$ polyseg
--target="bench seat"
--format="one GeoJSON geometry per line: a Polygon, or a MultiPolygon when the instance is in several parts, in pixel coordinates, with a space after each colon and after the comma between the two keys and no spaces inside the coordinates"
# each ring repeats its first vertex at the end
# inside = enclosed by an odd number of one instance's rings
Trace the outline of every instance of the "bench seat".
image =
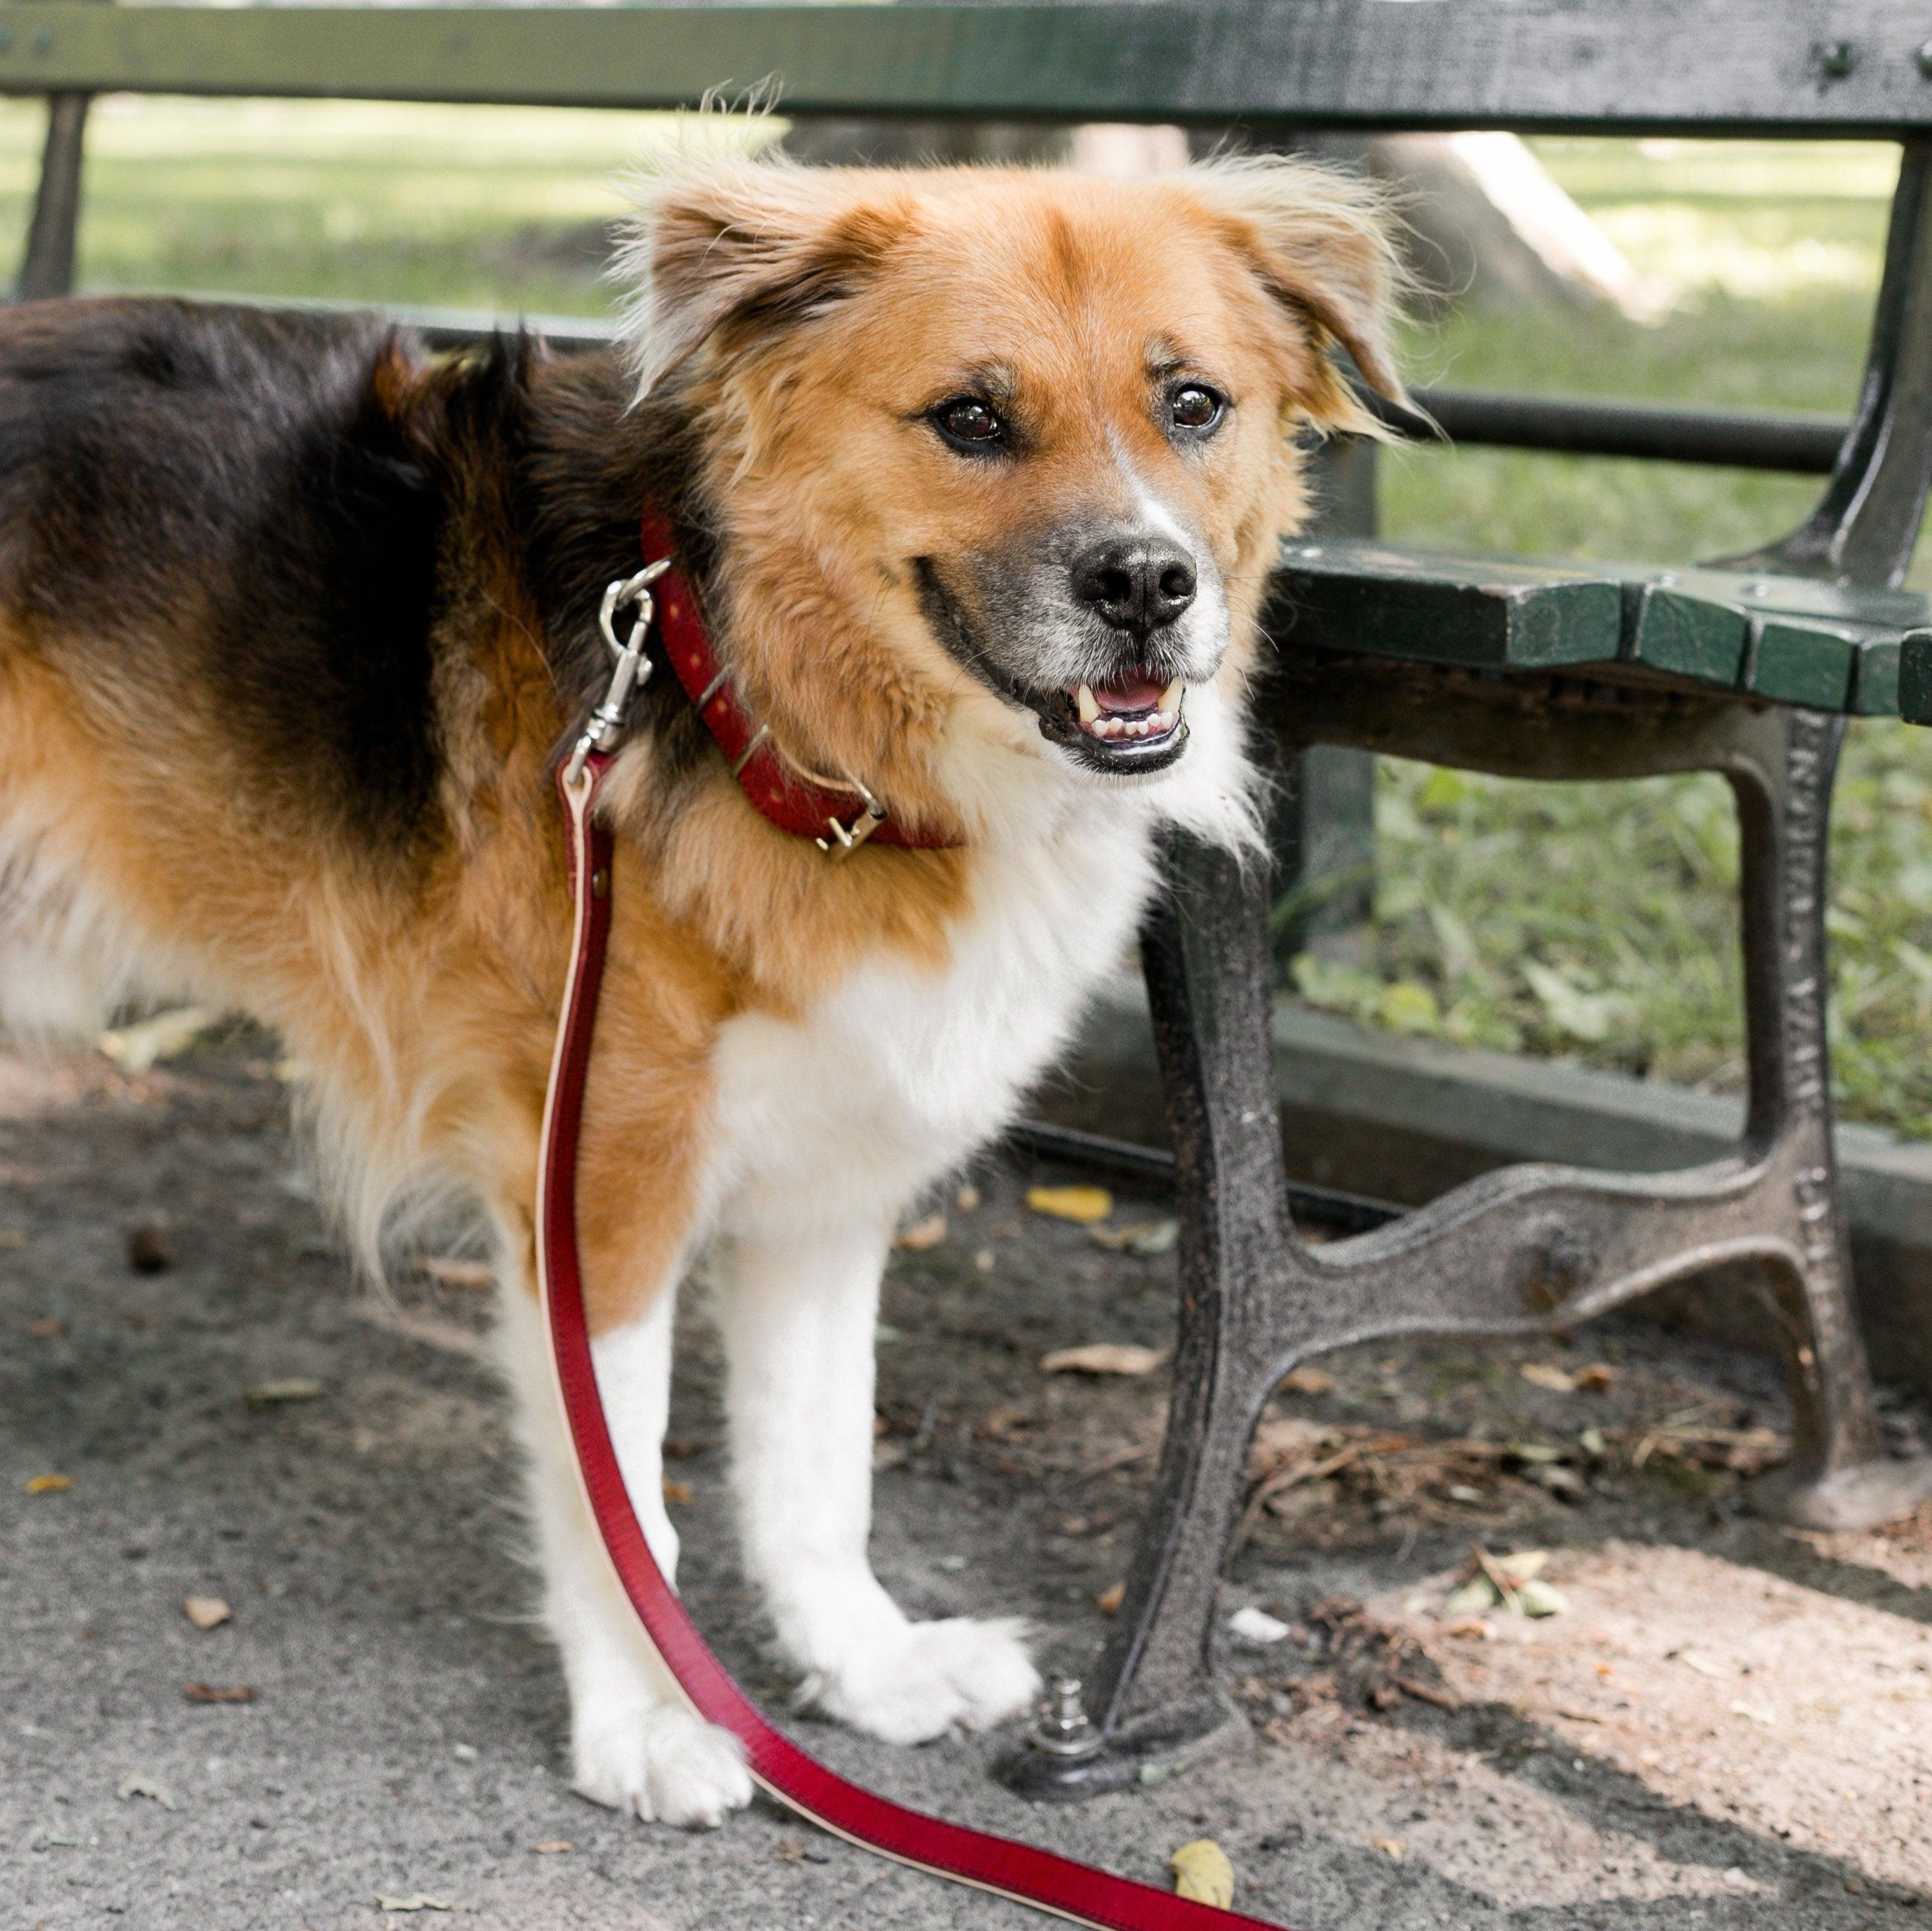
{"type": "Polygon", "coordinates": [[[1282,649],[1316,648],[1499,671],[1542,670],[1620,663],[1703,686],[1736,690],[1776,703],[1858,715],[1900,715],[1901,650],[1915,667],[1906,681],[1923,709],[1904,711],[1916,721],[1932,721],[1932,600],[1912,592],[1859,588],[1808,577],[1695,566],[1660,568],[1599,562],[1568,563],[1426,550],[1363,538],[1331,537],[1284,544],[1273,590],[1270,629],[1282,649]]]}

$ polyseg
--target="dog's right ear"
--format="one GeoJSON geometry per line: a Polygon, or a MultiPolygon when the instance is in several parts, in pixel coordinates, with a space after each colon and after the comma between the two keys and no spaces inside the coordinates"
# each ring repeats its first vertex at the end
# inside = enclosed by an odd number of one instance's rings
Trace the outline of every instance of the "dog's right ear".
{"type": "Polygon", "coordinates": [[[709,159],[677,163],[632,184],[637,213],[628,224],[613,272],[632,289],[624,333],[640,395],[708,343],[728,348],[754,330],[761,339],[806,323],[848,297],[902,231],[904,217],[897,197],[884,190],[879,175],[856,169],[814,168],[788,162],[709,159]]]}

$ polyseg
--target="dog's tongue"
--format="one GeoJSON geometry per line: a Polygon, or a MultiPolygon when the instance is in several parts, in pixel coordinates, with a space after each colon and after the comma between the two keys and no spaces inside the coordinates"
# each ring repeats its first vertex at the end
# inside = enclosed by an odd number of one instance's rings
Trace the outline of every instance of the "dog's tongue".
{"type": "Polygon", "coordinates": [[[1164,682],[1149,676],[1130,673],[1110,685],[1096,685],[1090,687],[1097,706],[1104,713],[1139,713],[1156,709],[1166,687],[1164,682]]]}

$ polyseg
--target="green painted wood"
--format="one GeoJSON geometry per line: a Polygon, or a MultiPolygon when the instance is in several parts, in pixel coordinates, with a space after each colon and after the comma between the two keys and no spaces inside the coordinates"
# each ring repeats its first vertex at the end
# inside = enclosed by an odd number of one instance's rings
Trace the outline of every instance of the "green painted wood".
{"type": "Polygon", "coordinates": [[[1403,549],[1366,540],[1334,539],[1317,544],[1295,541],[1284,544],[1276,574],[1273,622],[1277,642],[1286,648],[1319,647],[1486,668],[1532,668],[1610,661],[1618,655],[1622,628],[1621,586],[1584,568],[1403,549]]]}
{"type": "Polygon", "coordinates": [[[1860,653],[1860,636],[1847,628],[1762,616],[1754,619],[1756,632],[1743,688],[1778,703],[1834,711],[1849,709],[1860,653]]]}
{"type": "Polygon", "coordinates": [[[1932,127],[1932,87],[1915,63],[1929,24],[1918,0],[1872,0],[1835,13],[1813,0],[1200,0],[1200,4],[626,6],[598,8],[128,7],[104,14],[74,0],[0,6],[0,92],[114,90],[665,108],[772,77],[794,112],[1197,121],[1258,118],[1340,127],[1468,127],[1849,135],[1932,127]],[[1851,51],[1840,61],[1825,49],[1842,38],[1851,51]]]}
{"type": "Polygon", "coordinates": [[[1285,544],[1270,607],[1270,632],[1282,649],[1314,648],[1501,670],[1552,669],[1618,660],[1697,684],[1742,691],[1778,703],[1870,716],[1898,714],[1900,639],[1921,630],[1927,720],[1932,722],[1932,600],[1912,592],[1877,590],[1757,572],[1594,563],[1574,565],[1432,552],[1360,538],[1285,544]]]}
{"type": "Polygon", "coordinates": [[[1733,604],[1695,595],[1663,581],[1636,586],[1634,616],[1630,622],[1627,659],[1660,671],[1727,687],[1736,685],[1744,661],[1750,623],[1746,612],[1733,604]]]}
{"type": "Polygon", "coordinates": [[[1911,723],[1932,724],[1932,628],[1908,632],[1900,640],[1897,679],[1898,714],[1911,723]]]}

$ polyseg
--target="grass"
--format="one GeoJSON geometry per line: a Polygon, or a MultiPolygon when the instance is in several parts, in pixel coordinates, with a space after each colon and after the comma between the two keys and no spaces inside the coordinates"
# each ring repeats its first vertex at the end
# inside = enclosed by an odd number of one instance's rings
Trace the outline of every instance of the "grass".
{"type": "MultiPolygon", "coordinates": [[[[1734,833],[1723,782],[1706,776],[1624,787],[1527,785],[1384,760],[1379,771],[1376,919],[1360,945],[1289,962],[1304,997],[1378,1024],[1505,1048],[1551,1054],[1714,1089],[1736,1086],[1742,1072],[1734,833]]],[[[605,229],[623,208],[614,178],[666,133],[659,117],[602,112],[112,99],[98,103],[91,130],[80,276],[93,289],[181,286],[563,313],[606,313],[610,295],[598,278],[605,229]]],[[[1550,166],[1642,271],[1681,290],[1678,309],[1654,328],[1592,312],[1456,310],[1409,336],[1410,366],[1424,382],[1845,413],[1858,382],[1897,157],[1886,147],[1561,140],[1538,144],[1550,166]]],[[[1846,1114],[1932,1137],[1932,1055],[1918,1050],[1932,1020],[1932,736],[1886,724],[1853,726],[1838,796],[1832,928],[1836,1078],[1846,1114]]],[[[1408,450],[1384,460],[1384,526],[1400,539],[1517,552],[1682,561],[1747,547],[1794,525],[1816,494],[1810,480],[1502,451],[1408,450]]],[[[0,103],[0,250],[18,250],[41,135],[38,106],[0,103]]]]}

